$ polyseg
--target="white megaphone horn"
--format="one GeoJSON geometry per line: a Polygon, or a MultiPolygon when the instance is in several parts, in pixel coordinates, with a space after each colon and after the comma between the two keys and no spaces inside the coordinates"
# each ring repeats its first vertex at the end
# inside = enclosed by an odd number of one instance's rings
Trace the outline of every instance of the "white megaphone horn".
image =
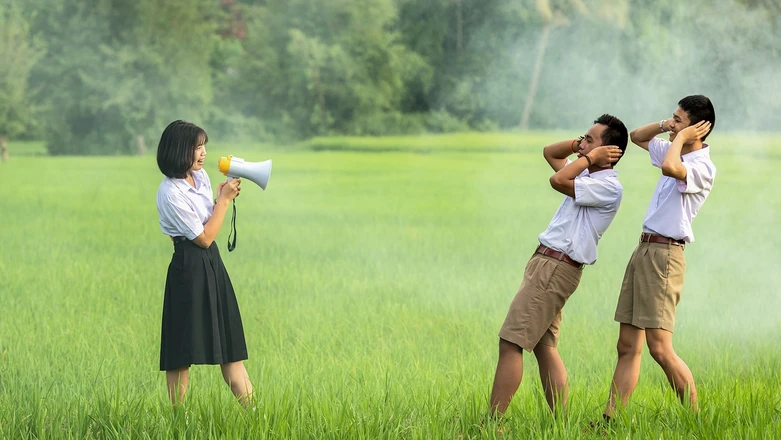
{"type": "Polygon", "coordinates": [[[230,178],[245,178],[255,183],[265,191],[270,176],[272,165],[272,161],[268,160],[261,162],[246,162],[241,158],[235,157],[230,155],[226,157],[220,157],[218,164],[219,171],[230,178]]]}

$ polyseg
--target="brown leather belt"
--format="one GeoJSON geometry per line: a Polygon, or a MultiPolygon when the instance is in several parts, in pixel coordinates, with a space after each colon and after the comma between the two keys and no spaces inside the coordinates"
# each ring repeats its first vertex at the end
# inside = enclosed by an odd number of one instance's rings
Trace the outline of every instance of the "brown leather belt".
{"type": "Polygon", "coordinates": [[[684,240],[678,240],[667,237],[662,235],[646,233],[641,234],[640,242],[657,243],[673,245],[684,247],[686,243],[684,240]]]}
{"type": "Polygon", "coordinates": [[[563,253],[550,248],[540,244],[535,252],[543,255],[551,257],[558,260],[563,261],[579,269],[583,268],[584,264],[576,261],[572,259],[567,255],[563,253]]]}

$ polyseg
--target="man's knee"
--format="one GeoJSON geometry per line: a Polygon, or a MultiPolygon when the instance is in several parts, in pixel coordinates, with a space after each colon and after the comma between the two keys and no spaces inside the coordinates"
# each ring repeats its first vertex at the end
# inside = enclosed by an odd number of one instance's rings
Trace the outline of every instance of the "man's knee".
{"type": "Polygon", "coordinates": [[[540,343],[539,343],[534,347],[533,352],[536,357],[546,357],[553,356],[558,354],[557,347],[540,343]]]}
{"type": "Polygon", "coordinates": [[[616,346],[619,357],[628,357],[641,356],[642,352],[642,341],[639,341],[633,338],[619,338],[616,346]]]}
{"type": "Polygon", "coordinates": [[[646,341],[648,346],[649,352],[654,360],[663,368],[671,364],[677,356],[674,350],[672,342],[672,334],[668,331],[660,329],[653,329],[646,332],[646,341]]]}
{"type": "Polygon", "coordinates": [[[659,365],[664,366],[668,364],[675,355],[673,348],[669,345],[661,342],[653,341],[648,341],[648,345],[649,351],[652,357],[659,365]]]}

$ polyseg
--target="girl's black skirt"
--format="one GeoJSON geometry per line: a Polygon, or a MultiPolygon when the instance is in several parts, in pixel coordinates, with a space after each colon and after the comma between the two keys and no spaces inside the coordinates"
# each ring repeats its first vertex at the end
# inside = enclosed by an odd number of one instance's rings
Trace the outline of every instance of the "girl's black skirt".
{"type": "Polygon", "coordinates": [[[196,364],[223,364],[247,359],[247,351],[241,318],[233,287],[220,256],[217,244],[213,242],[207,250],[182,237],[176,237],[174,241],[174,253],[167,273],[162,320],[160,370],[174,370],[196,364]]]}

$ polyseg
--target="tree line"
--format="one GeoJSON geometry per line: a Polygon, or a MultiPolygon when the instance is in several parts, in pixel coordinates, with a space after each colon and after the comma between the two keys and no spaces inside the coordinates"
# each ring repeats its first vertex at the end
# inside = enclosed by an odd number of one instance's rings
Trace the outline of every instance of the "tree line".
{"type": "Polygon", "coordinates": [[[680,97],[693,93],[709,94],[717,106],[717,126],[747,130],[778,129],[781,104],[775,97],[781,90],[781,6],[774,0],[692,0],[688,2],[625,0],[0,0],[0,148],[10,139],[45,140],[49,154],[136,154],[155,147],[161,130],[173,119],[188,119],[205,127],[212,137],[224,140],[287,141],[325,135],[389,135],[473,130],[550,129],[582,127],[603,112],[611,112],[630,123],[668,115],[680,97]]]}

